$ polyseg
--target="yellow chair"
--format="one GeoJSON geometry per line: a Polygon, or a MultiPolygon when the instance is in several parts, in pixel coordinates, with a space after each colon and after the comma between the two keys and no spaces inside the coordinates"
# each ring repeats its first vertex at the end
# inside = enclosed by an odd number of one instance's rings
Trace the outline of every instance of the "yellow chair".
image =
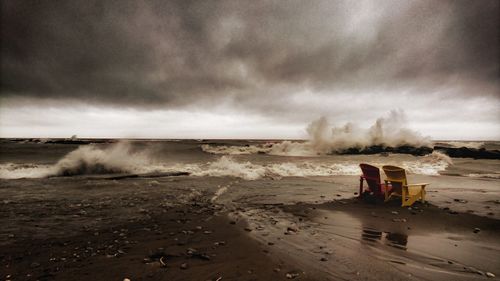
{"type": "Polygon", "coordinates": [[[411,206],[416,201],[420,199],[422,203],[425,202],[425,195],[426,193],[425,188],[429,183],[408,184],[405,169],[399,167],[393,166],[382,166],[387,178],[384,180],[386,185],[390,184],[392,188],[390,192],[385,193],[385,203],[393,196],[397,196],[402,198],[402,207],[407,206],[411,206]]]}

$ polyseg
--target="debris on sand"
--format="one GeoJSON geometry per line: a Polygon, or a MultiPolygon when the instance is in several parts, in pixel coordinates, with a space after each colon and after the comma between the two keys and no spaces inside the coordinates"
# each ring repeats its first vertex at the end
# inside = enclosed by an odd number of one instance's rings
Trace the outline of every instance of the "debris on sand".
{"type": "Polygon", "coordinates": [[[167,267],[166,260],[165,262],[165,258],[163,255],[159,260],[159,261],[161,265],[161,267],[167,267]]]}
{"type": "Polygon", "coordinates": [[[186,251],[187,256],[193,258],[198,258],[203,260],[207,260],[207,261],[211,259],[207,254],[203,253],[199,253],[198,250],[197,250],[193,248],[188,248],[186,251]]]}

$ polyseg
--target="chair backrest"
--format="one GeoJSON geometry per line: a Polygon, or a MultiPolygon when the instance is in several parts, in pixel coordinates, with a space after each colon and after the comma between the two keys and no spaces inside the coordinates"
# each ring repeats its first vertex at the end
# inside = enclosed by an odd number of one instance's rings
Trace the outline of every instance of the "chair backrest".
{"type": "Polygon", "coordinates": [[[404,185],[408,184],[407,183],[406,171],[403,168],[395,166],[394,166],[387,165],[382,167],[387,177],[387,180],[400,182],[404,185]]]}
{"type": "Polygon", "coordinates": [[[368,164],[363,163],[359,165],[362,171],[364,179],[365,179],[371,191],[375,193],[380,193],[382,192],[380,184],[381,183],[380,176],[380,172],[379,168],[376,167],[368,164]]]}

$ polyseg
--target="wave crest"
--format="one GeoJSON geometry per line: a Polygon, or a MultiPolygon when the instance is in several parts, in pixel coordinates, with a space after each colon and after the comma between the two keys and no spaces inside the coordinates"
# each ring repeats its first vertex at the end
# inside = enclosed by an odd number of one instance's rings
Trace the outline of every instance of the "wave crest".
{"type": "Polygon", "coordinates": [[[82,146],[68,154],[56,163],[52,172],[52,176],[68,176],[94,174],[109,174],[120,173],[143,172],[141,168],[150,163],[145,151],[134,152],[129,142],[120,142],[105,148],[101,148],[96,145],[90,145],[82,146]]]}
{"type": "Polygon", "coordinates": [[[418,161],[408,162],[404,162],[403,165],[410,173],[428,175],[439,175],[439,172],[446,170],[448,166],[453,164],[452,159],[445,154],[437,151],[433,151],[432,154],[427,155],[423,157],[418,161]]]}
{"type": "Polygon", "coordinates": [[[205,144],[201,146],[202,151],[213,154],[232,155],[266,154],[270,155],[281,156],[315,156],[319,154],[313,148],[310,143],[299,142],[285,141],[281,141],[283,142],[260,144],[255,145],[239,146],[211,145],[205,144]]]}

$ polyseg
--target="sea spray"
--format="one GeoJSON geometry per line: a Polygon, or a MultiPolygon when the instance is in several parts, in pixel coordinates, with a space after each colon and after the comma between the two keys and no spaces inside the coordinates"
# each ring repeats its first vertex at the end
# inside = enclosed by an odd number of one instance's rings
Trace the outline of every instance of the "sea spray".
{"type": "Polygon", "coordinates": [[[140,172],[142,167],[150,163],[145,150],[138,151],[134,151],[131,144],[128,142],[122,141],[103,148],[93,144],[80,147],[68,154],[57,163],[54,168],[54,175],[61,176],[66,176],[92,174],[106,174],[121,173],[140,172]]]}
{"type": "Polygon", "coordinates": [[[418,132],[412,130],[407,127],[407,118],[402,110],[393,110],[385,117],[379,117],[369,129],[363,129],[352,123],[348,123],[339,127],[332,127],[324,116],[313,122],[306,128],[310,138],[310,143],[314,150],[321,153],[341,152],[353,148],[363,149],[371,146],[392,147],[408,146],[415,147],[430,146],[431,142],[429,137],[424,137],[418,132]]]}
{"type": "Polygon", "coordinates": [[[345,153],[350,154],[373,154],[385,151],[423,155],[432,151],[432,143],[429,137],[425,137],[420,133],[409,128],[407,119],[403,110],[392,110],[387,116],[378,118],[372,126],[367,129],[361,128],[355,124],[351,123],[347,123],[342,126],[332,126],[324,116],[310,123],[306,129],[309,136],[308,141],[300,142],[285,141],[281,142],[261,144],[245,146],[225,146],[201,145],[203,151],[214,154],[221,154],[238,155],[262,153],[271,155],[288,156],[312,156],[330,154],[336,153],[341,154],[345,153]]]}

